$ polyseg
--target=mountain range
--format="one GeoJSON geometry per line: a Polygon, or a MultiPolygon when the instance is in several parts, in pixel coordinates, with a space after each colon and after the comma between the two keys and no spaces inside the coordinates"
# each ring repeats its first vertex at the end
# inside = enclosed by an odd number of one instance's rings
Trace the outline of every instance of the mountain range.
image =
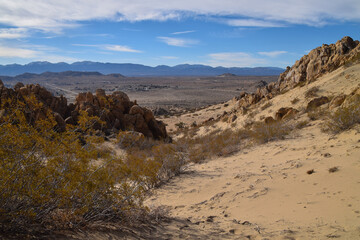
{"type": "Polygon", "coordinates": [[[18,64],[0,65],[0,75],[13,76],[25,73],[34,73],[38,74],[46,72],[80,71],[84,71],[98,72],[102,74],[108,74],[119,73],[125,76],[214,76],[228,73],[243,76],[249,75],[258,76],[278,75],[284,71],[284,69],[275,67],[262,67],[248,68],[232,67],[228,68],[224,67],[213,67],[205,65],[196,65],[184,64],[173,66],[160,65],[155,67],[147,66],[139,64],[123,63],[106,63],[86,61],[76,62],[70,64],[63,62],[56,63],[44,62],[33,62],[23,65],[18,64]]]}

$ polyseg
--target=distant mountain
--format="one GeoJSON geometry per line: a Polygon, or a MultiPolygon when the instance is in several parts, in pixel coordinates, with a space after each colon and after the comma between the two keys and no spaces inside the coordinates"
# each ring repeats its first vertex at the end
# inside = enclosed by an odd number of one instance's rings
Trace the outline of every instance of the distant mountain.
{"type": "Polygon", "coordinates": [[[227,73],[243,76],[250,75],[257,76],[278,75],[286,69],[274,67],[237,68],[239,67],[226,68],[224,67],[214,67],[203,65],[197,65],[183,64],[172,67],[164,65],[153,67],[138,64],[124,63],[105,63],[86,61],[81,62],[75,62],[71,64],[62,62],[58,63],[42,62],[33,62],[23,65],[16,64],[4,65],[0,65],[0,75],[13,76],[28,73],[34,73],[38,74],[46,72],[65,72],[69,71],[78,72],[97,72],[103,74],[121,74],[127,76],[215,76],[227,73]]]}

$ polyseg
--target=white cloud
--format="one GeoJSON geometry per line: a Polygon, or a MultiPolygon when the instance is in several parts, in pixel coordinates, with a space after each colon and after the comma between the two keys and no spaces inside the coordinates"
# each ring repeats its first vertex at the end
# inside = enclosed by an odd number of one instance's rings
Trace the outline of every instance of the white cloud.
{"type": "Polygon", "coordinates": [[[251,67],[266,64],[265,60],[260,58],[256,58],[251,55],[247,53],[241,52],[223,52],[219,53],[213,53],[208,55],[210,58],[206,64],[216,67],[216,66],[233,67],[251,67]]]}
{"type": "Polygon", "coordinates": [[[141,51],[133,49],[127,46],[119,45],[108,45],[110,46],[105,46],[104,49],[106,50],[122,52],[128,52],[137,53],[141,53],[141,51]]]}
{"type": "Polygon", "coordinates": [[[70,62],[79,61],[79,59],[76,59],[71,57],[63,56],[55,54],[49,54],[46,52],[37,49],[47,49],[47,47],[46,46],[34,45],[31,49],[23,47],[17,48],[14,47],[0,46],[0,58],[9,58],[28,59],[31,61],[39,61],[60,62],[70,62]]]}
{"type": "Polygon", "coordinates": [[[190,31],[186,31],[174,32],[170,34],[177,35],[191,33],[195,32],[195,30],[188,30],[190,31]]]}
{"type": "Polygon", "coordinates": [[[251,19],[234,19],[232,20],[228,20],[227,23],[228,24],[232,26],[243,27],[284,27],[284,25],[282,24],[270,21],[261,20],[251,19]]]}
{"type": "Polygon", "coordinates": [[[27,29],[23,28],[0,28],[0,39],[12,39],[23,38],[28,36],[27,31],[27,29]]]}
{"type": "Polygon", "coordinates": [[[134,49],[130,47],[122,45],[107,45],[101,44],[97,45],[89,44],[72,44],[73,46],[88,47],[93,47],[98,48],[104,50],[112,51],[123,52],[139,53],[143,52],[142,51],[134,49]]]}
{"type": "Polygon", "coordinates": [[[268,52],[258,52],[259,55],[263,55],[269,57],[274,57],[272,58],[277,57],[279,56],[279,55],[287,53],[287,51],[272,51],[268,52]]]}
{"type": "Polygon", "coordinates": [[[183,47],[189,47],[189,46],[197,44],[198,42],[197,40],[189,39],[180,38],[166,37],[159,37],[157,38],[168,45],[172,46],[183,47]]]}
{"type": "Polygon", "coordinates": [[[13,57],[18,58],[33,58],[39,55],[39,52],[32,50],[21,48],[4,47],[0,46],[0,57],[13,58],[13,57]]]}
{"type": "Polygon", "coordinates": [[[170,19],[179,19],[183,17],[200,16],[211,16],[215,18],[220,18],[230,16],[234,18],[229,24],[240,26],[277,26],[279,22],[285,24],[304,24],[314,26],[326,25],[328,22],[347,21],[360,21],[360,0],[287,0],[225,0],[221,1],[215,0],[184,0],[180,1],[158,0],[147,1],[139,0],[102,0],[101,3],[97,0],[64,0],[60,1],[38,0],[0,0],[0,24],[5,25],[27,28],[42,29],[40,30],[57,32],[64,28],[71,27],[76,27],[79,22],[93,20],[130,21],[153,20],[164,21],[170,19]]]}

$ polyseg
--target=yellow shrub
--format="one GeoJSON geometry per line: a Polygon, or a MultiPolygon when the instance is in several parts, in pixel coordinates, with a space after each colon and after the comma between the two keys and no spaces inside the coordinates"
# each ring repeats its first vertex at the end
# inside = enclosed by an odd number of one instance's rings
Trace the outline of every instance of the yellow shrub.
{"type": "Polygon", "coordinates": [[[130,185],[125,164],[119,159],[112,158],[108,153],[98,148],[101,138],[94,136],[90,125],[99,120],[82,112],[79,118],[79,126],[61,133],[55,131],[54,127],[56,123],[51,112],[46,109],[33,96],[22,101],[15,99],[10,99],[2,102],[2,107],[3,112],[0,123],[0,231],[20,231],[33,225],[52,228],[75,227],[90,221],[103,220],[123,217],[126,209],[140,207],[144,189],[139,188],[141,180],[134,181],[130,185]],[[101,164],[96,166],[91,163],[101,155],[101,164]]]}

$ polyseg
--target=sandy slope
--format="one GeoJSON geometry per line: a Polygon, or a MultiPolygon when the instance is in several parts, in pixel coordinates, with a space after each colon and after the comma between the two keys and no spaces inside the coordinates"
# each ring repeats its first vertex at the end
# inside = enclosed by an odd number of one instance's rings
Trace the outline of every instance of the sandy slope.
{"type": "Polygon", "coordinates": [[[191,227],[205,235],[212,233],[209,238],[213,239],[224,238],[235,239],[242,236],[247,236],[251,239],[263,239],[267,237],[271,239],[323,239],[339,237],[343,239],[360,239],[360,134],[355,130],[343,133],[337,137],[331,138],[326,134],[320,132],[318,126],[311,126],[291,136],[285,140],[273,142],[243,151],[231,157],[215,159],[199,165],[193,165],[186,170],[187,174],[182,175],[157,191],[146,203],[151,206],[164,205],[170,208],[171,216],[189,219],[192,223],[201,222],[191,227]],[[339,172],[329,173],[328,169],[335,166],[339,168],[339,172]],[[316,171],[310,176],[307,171],[312,169],[316,171]],[[209,222],[209,216],[214,216],[213,221],[209,222]]]}
{"type": "MultiPolygon", "coordinates": [[[[181,220],[186,223],[169,224],[160,232],[167,233],[169,239],[330,239],[360,239],[360,126],[353,129],[334,136],[320,131],[323,121],[314,121],[303,129],[294,131],[284,140],[275,141],[244,150],[231,157],[213,159],[201,164],[190,165],[184,174],[157,190],[146,202],[149,207],[168,206],[170,216],[181,220]],[[338,167],[338,171],[332,173],[328,170],[333,167],[338,167]],[[306,171],[314,169],[314,173],[309,175],[306,171]]],[[[261,103],[253,108],[252,120],[257,120],[264,116],[271,116],[281,107],[294,107],[302,111],[309,100],[305,98],[305,92],[315,86],[319,87],[318,96],[335,96],[341,94],[348,94],[360,84],[360,64],[346,69],[341,68],[304,87],[292,90],[271,100],[272,106],[260,111],[261,103]],[[295,105],[290,102],[295,98],[300,99],[295,105]]],[[[204,109],[197,114],[203,119],[207,119],[225,110],[221,105],[211,107],[216,111],[204,109]]],[[[247,116],[237,115],[236,123],[239,127],[249,120],[247,116]]],[[[169,124],[178,121],[188,121],[188,115],[169,120],[169,124]]],[[[227,128],[229,124],[220,121],[215,127],[227,128]]],[[[301,113],[297,120],[307,119],[306,113],[301,113]]],[[[236,107],[236,102],[230,100],[228,108],[236,107]]],[[[155,232],[152,236],[157,237],[155,232]]]]}

